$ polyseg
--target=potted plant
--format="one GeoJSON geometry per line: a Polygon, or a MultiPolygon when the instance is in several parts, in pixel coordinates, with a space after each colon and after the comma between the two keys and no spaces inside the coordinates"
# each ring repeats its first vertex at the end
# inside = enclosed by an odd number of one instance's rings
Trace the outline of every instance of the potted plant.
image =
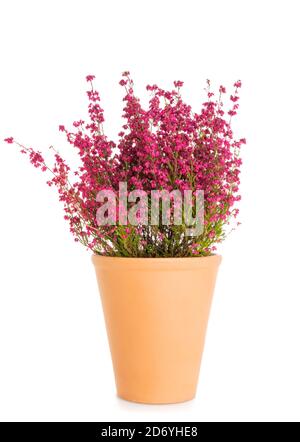
{"type": "Polygon", "coordinates": [[[235,82],[228,112],[224,111],[223,100],[226,90],[222,85],[216,98],[208,80],[206,90],[207,98],[199,113],[193,113],[190,106],[183,101],[181,94],[182,81],[175,81],[173,90],[165,91],[156,85],[146,86],[151,95],[148,108],[144,109],[135,94],[133,82],[128,72],[124,72],[120,85],[125,89],[124,123],[117,144],[105,137],[103,128],[104,118],[99,95],[93,85],[94,75],[87,76],[89,121],[74,121],[72,130],[58,126],[81,159],[80,167],[74,172],[53,146],[54,163],[51,167],[46,164],[42,153],[16,142],[11,136],[4,141],[15,143],[35,167],[48,174],[47,185],[56,187],[71,231],[77,241],[91,251],[100,290],[115,374],[118,395],[127,400],[146,403],[173,403],[192,399],[195,395],[207,324],[217,272],[221,257],[215,253],[216,245],[222,241],[238,213],[235,203],[241,198],[238,194],[241,160],[239,154],[244,139],[234,139],[230,121],[238,109],[240,81],[235,82]]]}

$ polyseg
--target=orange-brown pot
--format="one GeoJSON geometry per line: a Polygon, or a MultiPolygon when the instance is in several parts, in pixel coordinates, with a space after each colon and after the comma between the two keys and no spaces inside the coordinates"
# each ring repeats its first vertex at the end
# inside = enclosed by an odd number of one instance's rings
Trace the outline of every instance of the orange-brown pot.
{"type": "Polygon", "coordinates": [[[191,400],[195,396],[208,319],[217,272],[221,257],[217,255],[197,258],[129,258],[107,257],[94,255],[92,259],[95,266],[102,302],[115,375],[118,396],[130,401],[153,404],[173,403],[191,400]]]}

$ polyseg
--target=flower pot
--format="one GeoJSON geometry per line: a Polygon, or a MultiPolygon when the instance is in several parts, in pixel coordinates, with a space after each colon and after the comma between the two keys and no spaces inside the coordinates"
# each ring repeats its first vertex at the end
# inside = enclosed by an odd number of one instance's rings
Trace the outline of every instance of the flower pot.
{"type": "Polygon", "coordinates": [[[118,396],[130,401],[153,404],[173,403],[191,400],[195,396],[208,319],[217,272],[221,259],[219,255],[190,258],[129,258],[107,257],[94,255],[92,259],[94,264],[101,296],[115,375],[118,396]]]}

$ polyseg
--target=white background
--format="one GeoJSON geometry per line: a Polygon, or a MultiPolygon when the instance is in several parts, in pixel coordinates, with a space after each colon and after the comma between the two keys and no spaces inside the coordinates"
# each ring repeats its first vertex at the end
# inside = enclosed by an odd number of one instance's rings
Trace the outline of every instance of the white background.
{"type": "Polygon", "coordinates": [[[221,252],[224,258],[220,271],[209,327],[197,398],[190,403],[167,406],[145,406],[128,403],[116,398],[109,352],[96,282],[89,253],[72,241],[54,192],[44,184],[44,177],[32,168],[14,147],[1,142],[0,181],[1,197],[0,242],[0,420],[17,421],[255,421],[300,420],[300,375],[299,198],[299,114],[300,92],[299,45],[300,37],[298,1],[175,1],[99,1],[32,1],[1,1],[0,12],[0,139],[12,135],[19,141],[45,151],[52,143],[67,157],[71,156],[69,146],[57,130],[58,124],[66,124],[86,115],[85,74],[96,74],[106,113],[108,135],[115,136],[121,124],[122,92],[118,82],[122,71],[129,69],[135,79],[137,90],[146,100],[145,84],[154,83],[167,87],[174,80],[185,80],[184,96],[197,109],[201,104],[206,77],[228,86],[237,79],[242,78],[241,111],[235,125],[238,135],[247,137],[248,143],[243,152],[241,227],[229,237],[221,252]]]}

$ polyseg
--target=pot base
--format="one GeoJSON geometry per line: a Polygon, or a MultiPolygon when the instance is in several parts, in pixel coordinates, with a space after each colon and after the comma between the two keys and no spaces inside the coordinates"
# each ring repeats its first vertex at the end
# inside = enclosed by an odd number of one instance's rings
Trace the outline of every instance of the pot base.
{"type": "Polygon", "coordinates": [[[191,401],[195,399],[195,394],[193,397],[185,399],[173,400],[167,401],[155,400],[137,400],[123,396],[122,396],[118,394],[117,397],[122,400],[128,402],[143,405],[171,405],[175,404],[186,403],[191,401]]]}

